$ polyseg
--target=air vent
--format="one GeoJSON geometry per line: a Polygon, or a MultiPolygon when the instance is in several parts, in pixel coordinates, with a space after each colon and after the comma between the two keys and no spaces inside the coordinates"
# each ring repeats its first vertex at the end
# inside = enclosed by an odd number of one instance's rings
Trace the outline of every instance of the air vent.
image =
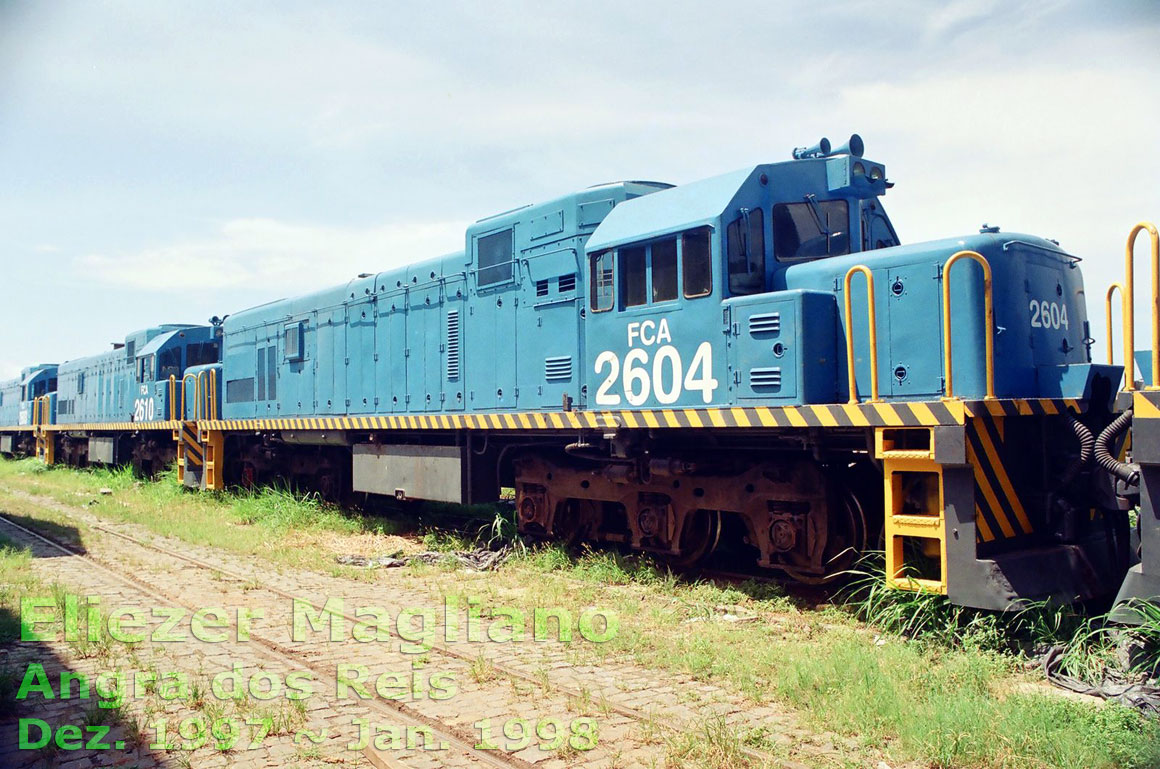
{"type": "Polygon", "coordinates": [[[576,275],[570,275],[560,276],[558,279],[558,285],[560,293],[574,291],[576,287],[576,275]]]}
{"type": "Polygon", "coordinates": [[[750,387],[754,389],[765,389],[780,388],[782,383],[781,367],[769,367],[765,368],[754,368],[749,371],[749,379],[750,387]]]}
{"type": "Polygon", "coordinates": [[[748,323],[750,335],[767,334],[775,334],[780,333],[780,312],[756,314],[749,317],[748,323]]]}
{"type": "Polygon", "coordinates": [[[450,310],[447,315],[446,374],[449,381],[459,380],[460,372],[460,319],[458,310],[450,310]]]}
{"type": "Polygon", "coordinates": [[[572,360],[571,356],[561,356],[559,357],[551,357],[545,358],[545,377],[546,381],[567,381],[572,379],[572,360]]]}
{"type": "Polygon", "coordinates": [[[549,291],[549,281],[545,279],[536,282],[536,297],[544,297],[548,295],[549,291]]]}

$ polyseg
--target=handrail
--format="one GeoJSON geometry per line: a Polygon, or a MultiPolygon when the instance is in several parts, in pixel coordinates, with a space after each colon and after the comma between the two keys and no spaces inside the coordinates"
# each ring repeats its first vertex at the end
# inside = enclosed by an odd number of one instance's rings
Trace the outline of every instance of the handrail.
{"type": "Polygon", "coordinates": [[[866,265],[859,264],[852,267],[847,271],[844,279],[845,325],[847,362],[849,389],[849,404],[859,403],[854,362],[854,350],[851,289],[854,273],[861,273],[865,276],[868,308],[871,384],[871,402],[879,401],[876,313],[874,297],[874,284],[872,272],[866,265]]]}
{"type": "Polygon", "coordinates": [[[217,420],[217,394],[216,369],[210,369],[208,373],[208,383],[206,395],[207,401],[206,413],[210,420],[217,420]]]}
{"type": "Polygon", "coordinates": [[[1126,246],[1125,263],[1125,279],[1123,295],[1123,313],[1125,361],[1125,390],[1131,391],[1135,390],[1134,371],[1134,247],[1136,238],[1140,232],[1147,230],[1150,234],[1152,263],[1152,383],[1150,389],[1160,389],[1160,324],[1160,236],[1155,225],[1148,222],[1140,222],[1134,226],[1129,235],[1126,246]]]}
{"type": "Polygon", "coordinates": [[[176,398],[176,379],[175,375],[171,374],[168,379],[169,389],[168,388],[169,398],[169,421],[176,421],[176,409],[177,405],[176,398]]]}
{"type": "Polygon", "coordinates": [[[198,400],[197,407],[197,419],[199,420],[205,417],[208,411],[206,407],[206,394],[208,390],[208,381],[207,372],[203,370],[197,373],[197,396],[198,400]],[[204,390],[202,386],[203,377],[206,377],[206,384],[204,390]]]}
{"type": "Polygon", "coordinates": [[[986,400],[995,400],[994,375],[994,319],[992,273],[988,260],[976,251],[965,250],[954,253],[943,266],[943,287],[944,366],[946,378],[945,399],[954,399],[953,384],[951,322],[950,275],[951,267],[958,261],[965,258],[973,260],[981,266],[984,276],[984,309],[986,329],[985,348],[986,400]]]}
{"type": "Polygon", "coordinates": [[[196,410],[200,403],[200,382],[195,374],[187,373],[183,375],[181,387],[181,420],[186,422],[186,406],[185,401],[186,385],[186,381],[193,377],[195,385],[195,411],[194,420],[198,419],[196,410]]]}
{"type": "Polygon", "coordinates": [[[1112,299],[1113,293],[1118,289],[1121,293],[1121,305],[1123,304],[1124,292],[1124,286],[1118,282],[1113,282],[1107,290],[1105,297],[1105,307],[1107,334],[1107,352],[1109,365],[1114,365],[1113,323],[1112,322],[1112,299]]]}

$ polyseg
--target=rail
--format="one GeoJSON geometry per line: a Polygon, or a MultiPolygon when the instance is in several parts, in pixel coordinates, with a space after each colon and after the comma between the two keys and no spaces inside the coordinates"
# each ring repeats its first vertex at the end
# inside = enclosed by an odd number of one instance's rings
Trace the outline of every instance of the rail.
{"type": "Polygon", "coordinates": [[[197,374],[199,405],[199,418],[203,417],[213,420],[217,419],[217,397],[216,370],[211,368],[207,371],[202,371],[197,374]],[[201,386],[203,375],[205,379],[205,387],[201,386]]]}
{"type": "Polygon", "coordinates": [[[193,378],[195,386],[195,408],[194,421],[199,418],[197,411],[200,407],[201,400],[200,381],[197,375],[188,373],[183,376],[181,386],[181,418],[184,422],[187,418],[185,397],[186,391],[186,381],[193,378]]]}
{"type": "Polygon", "coordinates": [[[1160,389],[1160,234],[1154,224],[1147,222],[1140,222],[1134,226],[1128,237],[1125,258],[1125,280],[1122,293],[1123,303],[1125,387],[1129,391],[1135,390],[1134,339],[1134,248],[1136,239],[1140,232],[1148,231],[1150,235],[1152,263],[1152,339],[1151,352],[1152,372],[1150,389],[1160,389]]]}
{"type": "Polygon", "coordinates": [[[1109,365],[1114,365],[1113,325],[1112,316],[1112,296],[1117,289],[1121,292],[1121,304],[1123,303],[1124,287],[1120,282],[1113,282],[1109,287],[1105,295],[1105,309],[1107,336],[1107,356],[1109,365]]]}
{"type": "Polygon", "coordinates": [[[853,278],[856,273],[865,275],[868,311],[868,325],[871,377],[871,402],[879,401],[876,313],[874,297],[874,284],[872,272],[867,266],[859,264],[850,268],[844,277],[845,325],[847,365],[849,388],[849,404],[857,404],[859,400],[857,389],[854,355],[854,347],[851,291],[853,278]]]}
{"type": "Polygon", "coordinates": [[[217,405],[218,401],[217,394],[217,384],[216,369],[209,369],[209,390],[207,400],[207,407],[206,412],[211,420],[217,420],[218,416],[217,411],[217,405]]]}
{"type": "Polygon", "coordinates": [[[985,257],[975,251],[965,250],[954,253],[943,266],[943,314],[944,348],[944,369],[946,378],[945,399],[954,399],[952,359],[950,272],[953,265],[962,259],[970,259],[979,264],[984,273],[984,309],[986,330],[985,347],[986,400],[995,400],[994,375],[994,319],[992,273],[989,263],[985,257]]]}
{"type": "Polygon", "coordinates": [[[168,379],[169,409],[168,407],[169,417],[169,421],[174,421],[177,419],[176,414],[177,405],[176,394],[176,379],[175,375],[171,374],[168,379]]]}

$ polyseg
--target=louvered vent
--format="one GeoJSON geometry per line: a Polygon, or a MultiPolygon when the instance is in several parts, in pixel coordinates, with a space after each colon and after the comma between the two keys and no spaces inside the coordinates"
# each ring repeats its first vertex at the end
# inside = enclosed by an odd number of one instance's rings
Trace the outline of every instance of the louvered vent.
{"type": "Polygon", "coordinates": [[[460,319],[458,310],[450,310],[447,315],[446,371],[448,380],[457,380],[460,375],[460,319]]]}
{"type": "Polygon", "coordinates": [[[536,297],[542,297],[547,296],[549,292],[549,281],[545,279],[536,282],[536,297]]]}
{"type": "Polygon", "coordinates": [[[546,381],[569,381],[572,377],[572,360],[571,356],[545,357],[545,377],[546,381]]]}
{"type": "Polygon", "coordinates": [[[566,292],[575,290],[576,284],[576,275],[570,275],[560,276],[558,281],[559,292],[566,292]]]}
{"type": "Polygon", "coordinates": [[[750,387],[755,389],[762,388],[780,388],[782,383],[781,367],[768,367],[766,368],[754,368],[750,370],[749,375],[750,387]]]}
{"type": "Polygon", "coordinates": [[[749,332],[751,335],[764,334],[775,334],[780,332],[780,312],[755,314],[748,318],[749,332]]]}

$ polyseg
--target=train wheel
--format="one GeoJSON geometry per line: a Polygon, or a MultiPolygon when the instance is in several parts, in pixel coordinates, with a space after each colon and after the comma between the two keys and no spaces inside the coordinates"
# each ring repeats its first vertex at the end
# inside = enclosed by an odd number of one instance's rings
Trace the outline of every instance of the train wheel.
{"type": "Polygon", "coordinates": [[[587,500],[569,499],[558,504],[552,524],[552,538],[566,547],[572,547],[579,543],[586,531],[590,529],[590,524],[595,520],[596,514],[593,503],[587,500]]]}
{"type": "Polygon", "coordinates": [[[244,462],[241,469],[240,483],[243,488],[248,489],[252,489],[256,487],[257,483],[257,471],[254,465],[249,462],[244,462]]]}
{"type": "Polygon", "coordinates": [[[665,560],[674,567],[685,569],[697,565],[716,549],[720,539],[722,524],[720,511],[712,510],[697,510],[687,518],[679,541],[680,555],[665,555],[665,560]]]}
{"type": "Polygon", "coordinates": [[[824,574],[806,572],[791,566],[784,566],[785,573],[793,579],[806,584],[823,584],[831,581],[853,566],[864,553],[867,547],[868,529],[864,509],[854,493],[843,486],[829,521],[827,540],[823,555],[824,574]]]}

